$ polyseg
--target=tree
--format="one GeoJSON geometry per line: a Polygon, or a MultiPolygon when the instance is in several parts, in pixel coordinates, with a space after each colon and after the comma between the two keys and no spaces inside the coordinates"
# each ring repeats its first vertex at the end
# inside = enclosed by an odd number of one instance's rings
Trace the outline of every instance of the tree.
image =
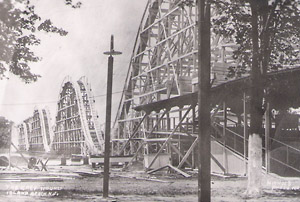
{"type": "MultiPolygon", "coordinates": [[[[296,0],[276,0],[274,1],[266,0],[258,1],[258,12],[257,24],[258,34],[258,49],[260,72],[265,73],[268,71],[283,69],[287,66],[292,66],[300,62],[299,54],[300,30],[300,13],[298,3],[296,0]]],[[[251,72],[252,60],[252,33],[251,10],[250,2],[257,2],[253,0],[221,0],[213,2],[217,14],[213,18],[212,25],[214,33],[228,39],[232,39],[239,47],[233,52],[233,57],[239,62],[237,66],[231,67],[229,68],[230,72],[229,77],[240,77],[251,72]]]]}
{"type": "Polygon", "coordinates": [[[248,179],[247,196],[259,196],[261,192],[262,139],[263,131],[262,127],[263,121],[263,116],[266,108],[267,98],[266,91],[264,88],[266,80],[265,80],[267,72],[284,68],[286,66],[292,66],[299,63],[299,47],[297,47],[300,41],[300,14],[298,2],[290,0],[277,0],[273,1],[265,0],[234,0],[228,1],[227,0],[214,2],[219,13],[213,21],[214,32],[225,38],[232,38],[238,44],[238,48],[234,53],[234,57],[238,62],[239,66],[231,67],[229,77],[240,77],[245,74],[250,74],[251,81],[250,88],[250,125],[249,138],[248,179]]]}
{"type": "MultiPolygon", "coordinates": [[[[35,11],[34,5],[32,5],[30,0],[25,1],[23,0],[4,0],[0,2],[0,79],[7,77],[6,72],[9,71],[18,76],[25,82],[29,83],[37,80],[40,75],[34,74],[31,70],[29,66],[31,62],[36,62],[41,59],[32,52],[31,48],[41,43],[40,39],[37,38],[36,33],[38,31],[45,31],[59,34],[64,37],[68,32],[61,28],[54,26],[50,19],[43,20],[35,11]]],[[[68,5],[74,8],[78,8],[81,6],[81,2],[73,3],[72,0],[64,0],[66,5],[68,5]]]]}
{"type": "Polygon", "coordinates": [[[8,148],[9,146],[9,144],[11,136],[11,130],[13,122],[12,122],[8,120],[4,117],[0,117],[0,148],[8,148]]]}

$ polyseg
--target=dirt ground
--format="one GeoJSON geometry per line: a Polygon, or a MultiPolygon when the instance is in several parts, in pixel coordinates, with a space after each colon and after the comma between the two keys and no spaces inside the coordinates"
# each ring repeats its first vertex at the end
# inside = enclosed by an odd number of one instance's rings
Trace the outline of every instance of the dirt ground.
{"type": "MultiPolygon", "coordinates": [[[[64,178],[63,181],[37,181],[34,179],[23,181],[18,181],[4,180],[10,175],[0,173],[0,201],[12,202],[19,201],[84,201],[168,201],[184,201],[188,202],[197,201],[197,189],[198,185],[196,173],[192,174],[192,178],[186,178],[178,174],[162,172],[152,175],[147,174],[142,170],[121,171],[121,169],[111,169],[110,188],[110,197],[107,199],[102,198],[102,179],[101,170],[92,170],[91,166],[87,165],[77,165],[59,166],[53,162],[48,165],[48,172],[57,172],[73,174],[74,172],[89,173],[93,171],[93,176],[75,177],[64,178]]],[[[263,189],[264,193],[262,197],[253,199],[248,199],[243,196],[246,189],[247,181],[246,177],[237,177],[227,178],[212,176],[211,193],[212,201],[261,201],[299,201],[300,193],[300,184],[298,179],[291,179],[289,180],[271,177],[268,175],[264,175],[263,183],[263,189]]]]}

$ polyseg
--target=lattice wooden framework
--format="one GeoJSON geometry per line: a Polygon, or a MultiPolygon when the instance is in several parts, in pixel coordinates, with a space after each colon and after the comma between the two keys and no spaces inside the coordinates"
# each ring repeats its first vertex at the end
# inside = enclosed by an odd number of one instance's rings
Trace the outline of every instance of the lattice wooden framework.
{"type": "Polygon", "coordinates": [[[17,126],[18,128],[18,146],[20,150],[25,151],[29,149],[29,145],[28,132],[28,124],[24,122],[24,123],[21,124],[17,126]]]}
{"type": "Polygon", "coordinates": [[[36,108],[34,111],[34,115],[25,120],[18,126],[19,136],[18,135],[19,147],[21,150],[32,151],[41,151],[48,152],[53,151],[59,154],[71,155],[72,154],[79,154],[83,155],[92,154],[96,155],[104,153],[104,141],[102,131],[101,132],[99,117],[95,108],[95,101],[90,84],[85,77],[81,77],[77,82],[73,82],[70,77],[66,77],[62,84],[58,99],[56,119],[54,125],[52,125],[48,109],[40,109],[36,108]]]}
{"type": "MultiPolygon", "coordinates": [[[[196,0],[149,0],[146,7],[138,32],[128,71],[127,77],[114,126],[115,132],[112,141],[112,155],[133,155],[132,161],[143,159],[145,167],[149,169],[161,166],[161,160],[178,168],[189,167],[194,168],[198,154],[196,146],[198,125],[197,112],[196,86],[198,82],[197,73],[197,17],[196,0]]],[[[248,80],[247,75],[236,81],[227,77],[229,67],[236,67],[239,61],[233,60],[233,51],[238,48],[232,39],[224,39],[212,33],[211,44],[211,83],[213,91],[211,111],[212,127],[212,143],[215,152],[222,150],[221,156],[217,153],[211,154],[212,161],[221,172],[227,173],[232,170],[227,160],[229,153],[240,159],[240,172],[246,174],[247,154],[247,132],[249,125],[247,107],[248,80]]],[[[267,114],[265,121],[266,135],[264,154],[266,158],[264,164],[269,170],[271,155],[269,149],[270,133],[269,129],[272,122],[267,114]]],[[[277,80],[272,77],[278,73],[270,74],[270,84],[277,80]]],[[[286,166],[291,167],[284,162],[273,157],[272,161],[280,162],[286,166]]],[[[212,9],[212,17],[219,15],[212,9]]],[[[293,170],[299,170],[295,166],[293,170]]]]}
{"type": "MultiPolygon", "coordinates": [[[[134,109],[137,106],[143,105],[184,95],[195,91],[194,86],[198,83],[197,74],[197,32],[196,19],[197,13],[196,4],[196,0],[183,1],[175,0],[149,0],[146,7],[138,32],[124,89],[124,93],[121,99],[115,127],[117,131],[112,142],[115,154],[135,154],[142,146],[143,142],[150,141],[147,135],[147,130],[149,130],[149,125],[158,123],[158,118],[162,112],[153,113],[147,112],[139,112],[134,109]]],[[[217,85],[227,80],[227,67],[235,65],[232,58],[232,51],[236,46],[229,40],[222,39],[218,36],[212,35],[212,78],[214,78],[211,85],[217,85]]],[[[167,117],[174,117],[173,125],[180,121],[183,105],[176,109],[168,109],[165,113],[167,117]]],[[[170,127],[166,117],[161,117],[165,127],[170,127]]],[[[145,148],[146,154],[149,149],[145,148]]],[[[162,135],[157,135],[157,139],[162,135]]],[[[172,150],[176,150],[174,146],[172,150]]]]}
{"type": "Polygon", "coordinates": [[[95,108],[95,102],[90,85],[85,77],[80,78],[77,82],[72,82],[71,77],[66,77],[62,84],[61,91],[59,95],[58,107],[57,112],[53,143],[53,150],[59,153],[66,154],[80,154],[84,155],[91,154],[99,154],[103,153],[103,135],[101,132],[98,118],[95,108]]]}
{"type": "Polygon", "coordinates": [[[51,144],[53,136],[53,133],[51,127],[50,115],[48,110],[46,109],[40,109],[36,107],[32,116],[25,120],[20,124],[16,127],[18,127],[19,134],[18,141],[19,149],[25,151],[39,151],[50,152],[51,144]]]}

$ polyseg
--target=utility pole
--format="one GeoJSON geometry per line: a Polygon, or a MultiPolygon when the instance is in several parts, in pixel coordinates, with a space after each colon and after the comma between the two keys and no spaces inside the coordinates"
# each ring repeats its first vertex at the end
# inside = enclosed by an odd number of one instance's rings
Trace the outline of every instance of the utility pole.
{"type": "Polygon", "coordinates": [[[211,127],[210,114],[211,109],[210,104],[210,56],[210,0],[197,0],[198,12],[198,122],[199,127],[198,138],[198,202],[211,202],[211,160],[210,158],[211,150],[210,125],[211,127]]]}
{"type": "Polygon", "coordinates": [[[110,161],[109,163],[110,157],[110,137],[111,117],[111,113],[112,93],[112,89],[113,69],[113,59],[114,61],[113,55],[120,55],[121,53],[122,52],[114,51],[114,37],[112,34],[111,38],[110,51],[106,52],[104,52],[105,55],[109,55],[108,60],[108,64],[107,85],[106,106],[106,115],[105,136],[105,141],[104,162],[104,168],[103,189],[103,197],[106,198],[108,197],[109,187],[109,173],[110,161]]]}

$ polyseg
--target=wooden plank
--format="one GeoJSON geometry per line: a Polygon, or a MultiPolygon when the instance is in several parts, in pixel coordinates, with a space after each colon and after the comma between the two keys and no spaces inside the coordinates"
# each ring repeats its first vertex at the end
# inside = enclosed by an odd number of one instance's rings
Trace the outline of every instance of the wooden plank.
{"type": "Polygon", "coordinates": [[[164,143],[155,156],[152,161],[149,165],[148,169],[151,168],[151,167],[157,158],[164,148],[168,143],[171,138],[179,127],[188,114],[192,108],[192,104],[187,111],[185,113],[183,117],[177,125],[173,130],[171,134],[170,134],[168,138],[164,143]]]}
{"type": "Polygon", "coordinates": [[[134,155],[129,162],[125,167],[125,168],[129,166],[137,156],[138,154],[138,153],[142,147],[143,147],[144,143],[141,143],[134,155]]]}
{"type": "Polygon", "coordinates": [[[95,177],[103,175],[103,172],[94,172],[80,171],[76,171],[73,173],[76,173],[80,175],[80,176],[87,177],[95,177]]]}
{"type": "MultiPolygon", "coordinates": [[[[132,157],[133,156],[126,156],[124,157],[120,156],[118,157],[114,156],[110,156],[110,162],[113,163],[124,163],[129,162],[132,157]]],[[[90,160],[91,163],[104,163],[104,157],[91,157],[90,160]]]]}
{"type": "Polygon", "coordinates": [[[158,142],[165,141],[168,139],[166,138],[152,138],[150,139],[144,139],[145,142],[158,142]]]}
{"type": "MultiPolygon", "coordinates": [[[[187,159],[194,148],[197,144],[198,138],[199,137],[197,137],[192,144],[189,149],[186,153],[185,155],[177,167],[179,170],[183,164],[187,161],[187,159]]],[[[192,166],[191,167],[192,169],[192,166]]]]}
{"type": "Polygon", "coordinates": [[[147,172],[147,174],[152,174],[163,169],[168,167],[168,165],[161,167],[147,172]]]}
{"type": "Polygon", "coordinates": [[[151,174],[152,174],[163,169],[168,168],[172,169],[185,177],[190,177],[192,176],[175,167],[169,164],[169,165],[164,166],[153,170],[146,173],[151,174]]]}
{"type": "Polygon", "coordinates": [[[144,120],[148,115],[149,114],[145,114],[141,120],[140,121],[138,125],[138,127],[137,125],[135,130],[136,131],[134,131],[126,142],[125,144],[121,149],[119,153],[120,156],[128,145],[129,143],[136,134],[137,133],[140,126],[144,120]]]}
{"type": "Polygon", "coordinates": [[[225,175],[226,171],[226,170],[216,158],[211,154],[211,158],[219,167],[224,173],[225,175]]]}
{"type": "MultiPolygon", "coordinates": [[[[161,115],[159,119],[156,123],[154,127],[153,127],[148,135],[146,133],[146,137],[145,137],[147,140],[148,136],[149,136],[151,135],[159,123],[167,113],[168,112],[167,108],[161,115]]],[[[140,144],[140,145],[132,158],[127,165],[130,165],[135,158],[137,157],[138,153],[143,146],[145,144],[144,143],[140,144]]]]}
{"type": "Polygon", "coordinates": [[[191,177],[191,175],[190,175],[175,167],[171,165],[168,165],[168,167],[172,169],[185,177],[191,177]]]}
{"type": "Polygon", "coordinates": [[[231,176],[217,173],[212,172],[211,175],[224,178],[231,178],[231,176]]]}
{"type": "MultiPolygon", "coordinates": [[[[184,158],[184,155],[178,150],[180,149],[178,149],[173,145],[171,144],[173,143],[169,144],[174,150],[178,155],[180,155],[181,158],[184,158]]],[[[191,167],[192,167],[191,163],[187,161],[187,164],[191,167]]]]}

